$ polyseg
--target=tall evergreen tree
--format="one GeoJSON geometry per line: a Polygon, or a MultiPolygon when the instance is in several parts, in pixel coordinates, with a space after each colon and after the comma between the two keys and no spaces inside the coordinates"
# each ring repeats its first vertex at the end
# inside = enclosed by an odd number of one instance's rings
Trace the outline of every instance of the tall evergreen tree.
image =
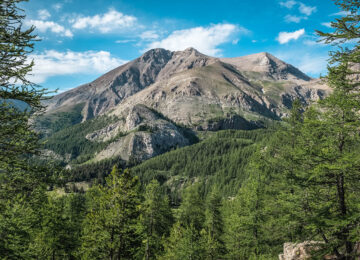
{"type": "Polygon", "coordinates": [[[205,225],[207,244],[206,242],[207,258],[210,259],[220,259],[225,256],[226,252],[225,243],[224,245],[223,236],[224,228],[223,217],[221,213],[222,205],[222,199],[220,195],[218,190],[215,188],[209,195],[207,200],[206,207],[206,218],[205,225]]]}
{"type": "Polygon", "coordinates": [[[183,197],[181,205],[179,209],[179,214],[178,218],[180,222],[183,226],[192,226],[199,232],[204,228],[205,216],[205,204],[200,193],[200,184],[194,184],[191,186],[187,187],[183,193],[183,197]]]}
{"type": "Polygon", "coordinates": [[[128,170],[124,170],[121,174],[115,166],[110,175],[106,179],[106,186],[94,186],[89,192],[89,199],[92,200],[89,212],[86,216],[84,223],[83,237],[82,238],[83,242],[80,254],[83,259],[133,259],[140,252],[141,240],[137,225],[139,220],[140,208],[139,182],[137,177],[133,177],[128,170]]]}
{"type": "Polygon", "coordinates": [[[39,227],[39,214],[41,205],[45,200],[44,188],[46,187],[43,182],[48,173],[45,167],[38,167],[29,163],[29,158],[39,152],[38,136],[32,129],[30,122],[30,116],[42,109],[41,101],[44,94],[44,90],[33,84],[27,79],[28,73],[32,70],[33,63],[28,61],[28,55],[33,49],[35,36],[33,32],[34,26],[27,29],[23,27],[24,13],[18,6],[23,0],[2,0],[0,4],[0,130],[0,243],[0,258],[24,258],[30,254],[28,248],[34,230],[39,227]],[[16,102],[22,102],[26,109],[19,109],[16,102]]]}
{"type": "Polygon", "coordinates": [[[173,227],[171,231],[170,236],[165,242],[164,246],[165,250],[164,255],[160,257],[160,259],[169,260],[184,260],[182,259],[197,260],[206,259],[206,246],[205,233],[203,232],[200,234],[198,230],[197,230],[192,223],[188,226],[183,226],[180,222],[176,222],[173,227]]]}
{"type": "Polygon", "coordinates": [[[18,5],[23,0],[5,0],[0,3],[0,72],[0,167],[1,173],[0,177],[1,191],[0,198],[11,193],[28,192],[39,184],[39,178],[44,173],[42,170],[40,175],[39,170],[30,165],[27,160],[29,156],[37,153],[39,149],[38,136],[32,129],[29,123],[30,116],[36,112],[41,111],[42,107],[41,101],[44,97],[44,90],[39,88],[28,80],[27,77],[33,66],[33,62],[28,62],[28,55],[33,49],[34,45],[33,41],[36,36],[33,34],[34,26],[24,30],[23,23],[25,16],[18,5]],[[26,109],[20,109],[12,102],[22,102],[26,109]]]}
{"type": "Polygon", "coordinates": [[[173,217],[167,196],[164,196],[161,190],[159,183],[155,179],[147,185],[145,193],[145,200],[142,205],[141,221],[144,229],[145,237],[144,243],[145,248],[144,259],[155,259],[156,255],[160,255],[163,250],[161,242],[162,238],[169,236],[170,229],[173,223],[173,217]]]}
{"type": "Polygon", "coordinates": [[[360,140],[359,133],[360,121],[359,112],[360,108],[359,73],[360,50],[357,42],[351,49],[344,48],[342,44],[354,39],[358,41],[360,34],[359,22],[360,18],[358,1],[346,0],[335,3],[349,14],[331,23],[335,31],[331,33],[318,32],[325,42],[334,43],[339,46],[338,50],[331,52],[331,60],[328,69],[328,75],[324,79],[333,90],[331,95],[318,103],[318,105],[311,107],[304,113],[303,122],[290,124],[290,130],[295,129],[297,134],[290,136],[284,132],[284,136],[288,136],[288,144],[279,147],[278,156],[288,186],[285,190],[283,199],[290,202],[296,200],[292,208],[293,216],[301,223],[303,230],[300,231],[308,238],[324,241],[318,246],[323,249],[318,251],[318,255],[330,254],[334,255],[339,259],[355,259],[355,242],[359,240],[357,227],[360,223],[359,213],[360,178],[358,171],[360,164],[359,148],[360,140]]]}
{"type": "Polygon", "coordinates": [[[183,193],[183,199],[181,205],[178,210],[177,222],[174,225],[171,230],[170,237],[164,241],[165,252],[161,259],[202,259],[206,258],[206,243],[205,239],[206,235],[205,226],[205,204],[200,194],[200,184],[194,184],[191,186],[187,187],[183,193]]]}

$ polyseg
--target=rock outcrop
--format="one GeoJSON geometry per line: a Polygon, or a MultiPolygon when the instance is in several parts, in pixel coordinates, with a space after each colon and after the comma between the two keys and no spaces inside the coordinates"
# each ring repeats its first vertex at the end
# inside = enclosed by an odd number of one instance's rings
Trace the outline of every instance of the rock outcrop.
{"type": "Polygon", "coordinates": [[[317,241],[304,241],[306,242],[298,243],[284,243],[283,250],[283,254],[279,254],[279,260],[303,260],[310,259],[311,255],[311,251],[316,249],[321,242],[317,241]]]}

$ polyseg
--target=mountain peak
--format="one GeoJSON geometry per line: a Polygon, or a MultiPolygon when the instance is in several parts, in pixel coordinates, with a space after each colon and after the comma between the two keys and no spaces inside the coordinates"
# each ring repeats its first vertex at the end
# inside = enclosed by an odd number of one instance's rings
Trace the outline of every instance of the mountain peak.
{"type": "Polygon", "coordinates": [[[237,68],[242,71],[248,71],[257,72],[265,74],[270,77],[277,80],[299,80],[308,81],[312,79],[295,67],[279,59],[273,55],[267,52],[262,52],[258,53],[240,57],[232,58],[222,58],[221,61],[231,64],[237,68]]]}
{"type": "Polygon", "coordinates": [[[194,52],[199,53],[199,51],[192,47],[190,47],[186,48],[183,52],[194,52]]]}
{"type": "Polygon", "coordinates": [[[162,48],[154,48],[156,49],[151,49],[146,52],[141,56],[137,59],[140,61],[146,62],[147,61],[160,58],[168,60],[171,58],[172,54],[172,52],[168,50],[166,50],[162,48]]]}

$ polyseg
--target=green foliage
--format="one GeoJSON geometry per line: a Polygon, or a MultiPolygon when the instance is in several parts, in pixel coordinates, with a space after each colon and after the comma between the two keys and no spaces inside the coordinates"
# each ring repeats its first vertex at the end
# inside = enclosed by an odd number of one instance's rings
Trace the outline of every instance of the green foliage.
{"type": "Polygon", "coordinates": [[[74,167],[68,170],[63,170],[63,178],[64,182],[75,182],[86,181],[90,182],[90,181],[101,184],[105,184],[105,179],[110,173],[114,165],[119,168],[124,168],[126,163],[120,159],[122,158],[114,157],[116,158],[107,159],[94,163],[83,164],[78,166],[74,166],[74,167]]]}
{"type": "Polygon", "coordinates": [[[139,182],[137,177],[133,177],[128,170],[120,173],[115,166],[110,176],[106,178],[106,186],[94,186],[89,192],[91,202],[89,212],[86,216],[84,223],[82,242],[80,254],[83,259],[103,259],[107,258],[114,259],[133,259],[138,254],[141,243],[137,225],[140,212],[139,182]]]}
{"type": "Polygon", "coordinates": [[[14,259],[29,258],[29,253],[28,248],[31,241],[31,231],[34,220],[35,215],[33,210],[24,200],[24,199],[19,196],[18,197],[1,205],[0,220],[0,257],[3,259],[14,259]]]}
{"type": "Polygon", "coordinates": [[[211,137],[197,144],[172,151],[148,160],[133,168],[133,172],[140,177],[142,182],[147,183],[156,178],[160,183],[166,185],[171,190],[175,190],[171,194],[173,202],[176,204],[180,197],[181,187],[191,184],[192,180],[196,179],[202,182],[206,180],[206,186],[204,186],[204,196],[209,192],[214,184],[218,185],[224,196],[229,196],[235,194],[247,176],[245,169],[249,159],[256,149],[255,143],[259,142],[268,135],[264,129],[250,131],[228,130],[218,132],[211,137]]]}
{"type": "Polygon", "coordinates": [[[222,207],[222,198],[218,190],[214,189],[209,195],[207,200],[206,207],[205,221],[206,241],[206,253],[208,259],[218,259],[222,257],[226,254],[226,250],[224,240],[223,242],[224,226],[223,217],[221,213],[222,207]]]}
{"type": "Polygon", "coordinates": [[[88,120],[84,122],[61,130],[55,133],[46,139],[45,148],[52,150],[57,153],[63,156],[70,155],[72,159],[81,156],[85,159],[81,160],[77,160],[76,163],[81,163],[91,158],[91,157],[95,152],[105,148],[112,140],[105,142],[101,142],[91,141],[86,139],[86,135],[95,131],[101,129],[117,120],[117,117],[112,117],[102,116],[94,119],[88,120]]]}
{"type": "Polygon", "coordinates": [[[83,195],[75,195],[71,195],[57,198],[49,196],[46,204],[45,202],[41,212],[42,218],[41,225],[38,232],[35,234],[30,247],[34,255],[43,259],[74,259],[76,251],[80,245],[81,224],[84,218],[85,209],[84,204],[85,201],[83,195]]]}
{"type": "Polygon", "coordinates": [[[184,227],[178,222],[173,226],[169,239],[165,243],[165,252],[164,256],[160,257],[160,259],[180,260],[187,259],[199,259],[197,260],[205,259],[206,255],[205,248],[205,242],[204,238],[200,235],[198,230],[192,225],[184,227]]]}
{"type": "Polygon", "coordinates": [[[167,197],[163,195],[163,193],[159,184],[156,180],[154,180],[148,184],[144,195],[145,199],[142,205],[141,222],[143,226],[144,231],[144,259],[156,259],[156,256],[162,254],[163,248],[161,243],[162,241],[162,237],[166,237],[170,234],[170,229],[173,223],[173,217],[169,203],[169,201],[167,197]]]}
{"type": "Polygon", "coordinates": [[[77,104],[66,112],[59,112],[40,116],[36,118],[36,128],[43,131],[47,135],[57,132],[62,129],[70,127],[76,124],[81,123],[82,119],[82,115],[81,112],[84,106],[84,104],[77,104]]]}

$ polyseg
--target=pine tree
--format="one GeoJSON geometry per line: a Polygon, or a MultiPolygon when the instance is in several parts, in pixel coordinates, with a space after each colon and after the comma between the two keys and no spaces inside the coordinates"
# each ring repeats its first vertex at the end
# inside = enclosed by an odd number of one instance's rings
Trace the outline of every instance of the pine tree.
{"type": "Polygon", "coordinates": [[[171,210],[167,196],[164,196],[161,190],[159,183],[155,179],[147,185],[145,193],[145,200],[142,205],[141,221],[144,228],[145,238],[144,242],[145,246],[145,253],[144,255],[145,259],[155,259],[156,255],[160,255],[163,250],[162,246],[161,241],[163,237],[168,237],[170,232],[171,227],[173,223],[173,218],[171,210]]]}
{"type": "Polygon", "coordinates": [[[140,252],[141,238],[137,227],[139,219],[140,209],[139,184],[138,178],[132,176],[128,170],[123,171],[121,174],[115,166],[110,175],[107,177],[105,186],[95,186],[89,192],[89,199],[92,200],[90,209],[85,219],[82,239],[83,241],[80,253],[81,257],[85,259],[133,259],[140,252]]]}
{"type": "MultiPolygon", "coordinates": [[[[0,51],[0,146],[1,191],[7,189],[6,194],[24,192],[24,189],[31,189],[38,184],[38,178],[33,177],[40,177],[43,172],[38,173],[39,169],[30,166],[27,159],[31,155],[38,153],[39,146],[37,134],[33,131],[29,122],[30,116],[35,113],[41,111],[43,107],[41,103],[45,91],[33,84],[26,78],[33,66],[33,62],[28,62],[28,55],[33,49],[34,45],[33,40],[37,37],[33,34],[34,26],[24,30],[22,23],[25,17],[22,10],[17,5],[23,0],[5,0],[0,2],[0,38],[1,42],[0,51]],[[23,102],[27,108],[23,111],[11,102],[23,102]],[[7,185],[4,184],[11,182],[11,184],[7,185]]],[[[6,195],[0,193],[0,197],[6,195]]]]}
{"type": "Polygon", "coordinates": [[[178,210],[177,222],[174,225],[171,230],[170,237],[164,240],[164,254],[161,259],[202,259],[206,258],[206,232],[204,228],[205,226],[205,204],[200,194],[200,184],[194,184],[191,186],[187,187],[183,193],[183,199],[181,205],[178,210]]]}
{"type": "Polygon", "coordinates": [[[344,10],[350,14],[331,23],[335,32],[329,33],[318,32],[326,43],[334,43],[339,46],[338,50],[331,53],[331,60],[325,80],[329,86],[333,88],[333,93],[318,104],[310,108],[304,113],[303,123],[291,124],[296,131],[296,135],[288,136],[288,144],[279,147],[278,156],[288,188],[283,199],[288,201],[296,199],[296,207],[292,207],[294,217],[301,223],[303,230],[300,231],[309,238],[316,238],[324,242],[319,245],[322,249],[317,252],[318,255],[333,254],[339,259],[354,259],[354,246],[359,237],[356,229],[359,224],[359,203],[357,199],[360,194],[360,178],[358,172],[360,165],[359,147],[360,139],[358,131],[360,124],[359,112],[360,107],[359,74],[358,64],[360,60],[360,53],[358,43],[351,49],[343,48],[342,44],[354,39],[358,39],[360,35],[358,11],[360,7],[358,1],[335,1],[344,10]]]}
{"type": "Polygon", "coordinates": [[[192,223],[188,226],[183,226],[180,222],[176,222],[173,227],[171,231],[170,236],[165,242],[164,246],[165,250],[164,255],[160,257],[160,259],[169,260],[184,260],[182,259],[197,260],[206,259],[206,248],[205,233],[203,232],[200,234],[198,230],[197,230],[192,223]]]}
{"type": "Polygon", "coordinates": [[[222,199],[220,195],[218,190],[215,188],[208,197],[206,208],[206,217],[205,226],[207,242],[206,244],[207,254],[207,259],[221,259],[226,254],[226,250],[224,242],[222,238],[223,236],[224,228],[223,217],[221,213],[222,205],[222,199]]]}
{"type": "Polygon", "coordinates": [[[179,209],[179,220],[182,225],[188,227],[192,225],[199,233],[204,227],[205,215],[205,205],[204,201],[201,196],[200,191],[200,184],[193,184],[193,185],[185,189],[181,205],[179,209]]]}
{"type": "Polygon", "coordinates": [[[49,174],[45,167],[36,166],[29,163],[29,158],[39,152],[38,135],[33,131],[30,122],[30,116],[42,110],[41,101],[45,92],[26,78],[33,67],[33,63],[28,61],[28,55],[33,49],[35,36],[33,32],[34,26],[27,29],[23,28],[24,12],[17,6],[22,0],[2,0],[0,4],[0,130],[0,239],[0,258],[23,258],[30,253],[28,248],[33,231],[38,227],[37,217],[44,199],[44,190],[45,186],[43,181],[49,174]],[[21,110],[13,102],[22,102],[27,109],[21,110]]]}
{"type": "Polygon", "coordinates": [[[49,196],[47,205],[46,203],[42,210],[42,216],[41,227],[36,235],[32,238],[31,249],[35,256],[39,257],[42,259],[63,259],[69,255],[74,251],[74,247],[76,244],[74,240],[72,231],[73,231],[69,216],[65,214],[64,207],[66,197],[56,198],[49,196]]]}

